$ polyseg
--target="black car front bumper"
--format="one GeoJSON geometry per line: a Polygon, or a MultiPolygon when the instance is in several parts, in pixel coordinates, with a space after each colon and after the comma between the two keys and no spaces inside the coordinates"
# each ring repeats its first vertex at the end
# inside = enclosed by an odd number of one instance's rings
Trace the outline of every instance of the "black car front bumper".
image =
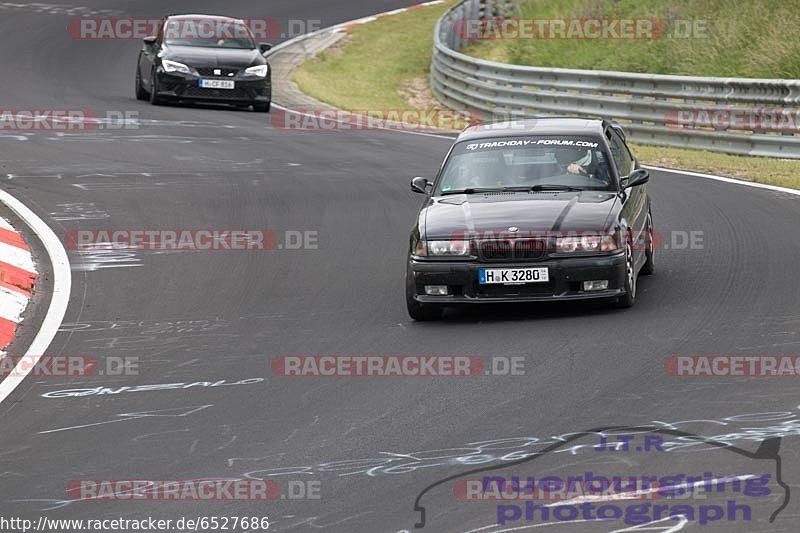
{"type": "Polygon", "coordinates": [[[624,253],[605,256],[552,258],[544,261],[525,263],[504,263],[468,262],[408,259],[407,290],[414,300],[423,303],[452,304],[495,302],[527,302],[612,298],[625,294],[626,261],[624,253]],[[478,280],[480,268],[525,268],[529,267],[547,267],[549,271],[549,282],[518,284],[504,284],[481,285],[478,280]],[[447,285],[451,294],[439,296],[425,295],[425,285],[447,285]],[[604,290],[583,291],[583,281],[608,280],[608,288],[604,290]]]}
{"type": "Polygon", "coordinates": [[[237,104],[268,104],[271,100],[271,74],[264,78],[252,79],[230,78],[200,77],[193,75],[172,72],[168,73],[159,70],[156,74],[157,78],[157,96],[166,99],[237,104]],[[199,84],[201,79],[220,79],[234,81],[234,89],[217,89],[201,88],[199,84]]]}

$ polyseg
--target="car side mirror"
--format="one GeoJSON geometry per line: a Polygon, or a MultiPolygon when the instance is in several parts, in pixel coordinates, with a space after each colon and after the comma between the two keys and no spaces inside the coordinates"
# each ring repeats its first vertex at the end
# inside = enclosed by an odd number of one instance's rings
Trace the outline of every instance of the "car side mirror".
{"type": "Polygon", "coordinates": [[[623,185],[625,189],[633,187],[642,185],[648,182],[650,178],[649,172],[645,169],[638,169],[633,171],[630,175],[623,179],[623,185]]]}
{"type": "Polygon", "coordinates": [[[262,42],[260,43],[259,44],[259,48],[262,54],[264,54],[273,48],[274,44],[266,42],[262,42]]]}
{"type": "Polygon", "coordinates": [[[413,192],[425,194],[430,194],[428,189],[432,184],[427,178],[423,177],[416,177],[412,179],[410,186],[413,192]]]}
{"type": "Polygon", "coordinates": [[[157,39],[156,36],[147,36],[143,38],[144,45],[151,46],[155,44],[157,39]]]}

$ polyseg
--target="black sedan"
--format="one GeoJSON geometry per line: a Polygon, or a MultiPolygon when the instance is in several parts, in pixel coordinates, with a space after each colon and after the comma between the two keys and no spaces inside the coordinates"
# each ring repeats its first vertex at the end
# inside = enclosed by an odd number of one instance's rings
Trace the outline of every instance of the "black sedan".
{"type": "Polygon", "coordinates": [[[264,55],[272,46],[268,43],[257,44],[249,27],[241,20],[209,15],[177,15],[165,18],[159,28],[158,35],[146,37],[137,62],[135,92],[137,99],[148,100],[153,104],[159,104],[167,100],[225,103],[244,107],[252,105],[254,111],[269,112],[271,104],[271,69],[264,55]]]}
{"type": "Polygon", "coordinates": [[[406,282],[406,296],[409,315],[416,320],[440,319],[444,307],[468,303],[608,299],[625,308],[635,304],[637,275],[653,273],[655,250],[651,204],[645,185],[650,178],[628,149],[622,127],[606,121],[571,118],[548,118],[520,120],[469,127],[457,138],[434,181],[419,177],[410,182],[413,191],[427,195],[410,236],[406,282]]]}

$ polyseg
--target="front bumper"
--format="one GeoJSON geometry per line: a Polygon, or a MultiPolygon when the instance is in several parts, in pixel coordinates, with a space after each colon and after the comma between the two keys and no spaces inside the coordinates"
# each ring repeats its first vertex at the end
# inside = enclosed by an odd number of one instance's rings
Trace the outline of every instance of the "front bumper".
{"type": "Polygon", "coordinates": [[[157,74],[158,96],[169,99],[205,102],[257,104],[268,104],[271,100],[271,73],[264,78],[254,79],[229,78],[201,77],[195,75],[158,71],[157,74]],[[200,88],[199,83],[200,79],[224,79],[234,81],[235,85],[234,89],[216,89],[200,88]]]}
{"type": "Polygon", "coordinates": [[[625,253],[606,256],[554,258],[543,261],[524,263],[490,263],[446,261],[423,261],[410,258],[408,263],[407,290],[414,300],[424,303],[453,304],[493,302],[526,302],[595,299],[616,297],[624,294],[626,268],[625,253]],[[499,284],[485,285],[478,284],[478,269],[483,268],[524,268],[529,267],[547,267],[549,271],[549,282],[508,285],[499,284]],[[448,285],[450,294],[443,296],[425,295],[424,285],[448,285]],[[583,281],[609,280],[607,290],[583,291],[583,281]]]}

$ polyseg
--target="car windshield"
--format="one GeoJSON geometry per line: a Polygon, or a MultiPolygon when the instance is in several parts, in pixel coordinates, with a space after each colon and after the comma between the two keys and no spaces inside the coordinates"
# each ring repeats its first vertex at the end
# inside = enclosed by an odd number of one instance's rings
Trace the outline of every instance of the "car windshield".
{"type": "Polygon", "coordinates": [[[256,45],[250,29],[242,23],[232,23],[226,20],[204,19],[196,19],[180,19],[167,21],[163,29],[164,42],[166,45],[233,49],[255,49],[256,45]]]}
{"type": "Polygon", "coordinates": [[[461,192],[478,192],[482,190],[561,190],[614,190],[614,182],[606,154],[597,140],[568,137],[520,137],[516,138],[487,139],[457,144],[446,162],[437,187],[436,194],[453,194],[461,192]]]}

